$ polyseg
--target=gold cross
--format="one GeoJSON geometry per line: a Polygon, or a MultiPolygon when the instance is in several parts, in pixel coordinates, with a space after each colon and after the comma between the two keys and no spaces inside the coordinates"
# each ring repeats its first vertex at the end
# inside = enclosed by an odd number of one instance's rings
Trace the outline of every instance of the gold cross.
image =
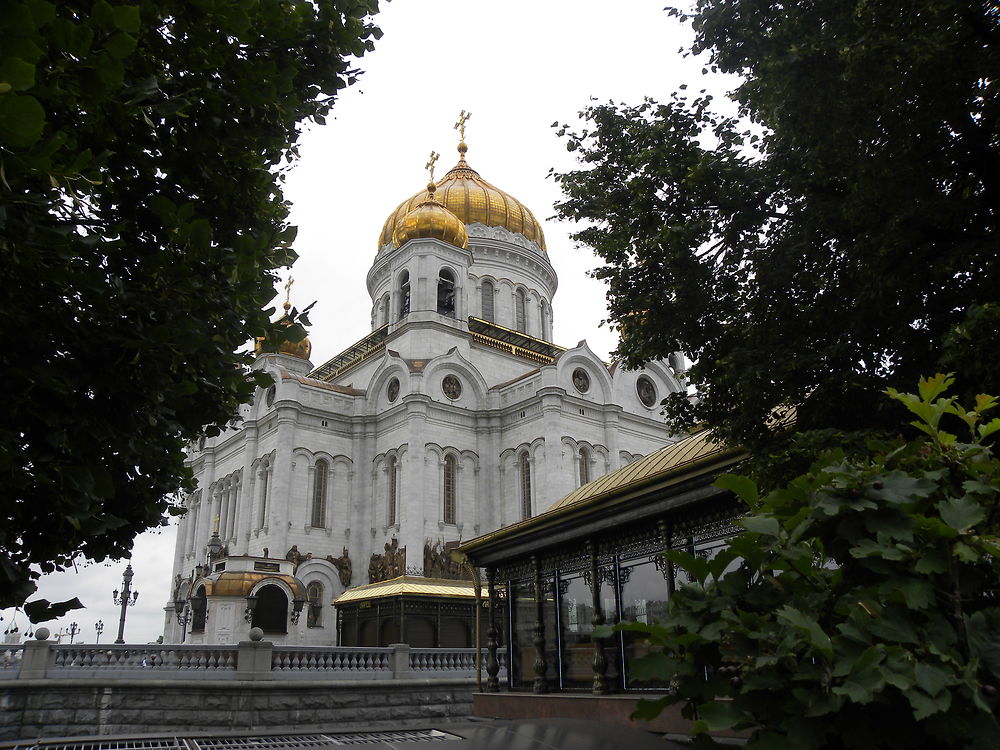
{"type": "Polygon", "coordinates": [[[461,110],[460,116],[458,122],[455,123],[454,128],[459,130],[461,140],[464,142],[465,138],[465,124],[471,117],[471,112],[466,112],[465,110],[461,110]]]}
{"type": "Polygon", "coordinates": [[[286,306],[290,306],[290,294],[291,288],[294,282],[294,278],[290,276],[284,286],[284,288],[286,291],[286,301],[285,299],[286,306]]]}
{"type": "Polygon", "coordinates": [[[425,165],[425,169],[429,170],[430,180],[432,183],[434,180],[434,170],[436,161],[439,159],[440,155],[432,150],[428,161],[425,165]]]}

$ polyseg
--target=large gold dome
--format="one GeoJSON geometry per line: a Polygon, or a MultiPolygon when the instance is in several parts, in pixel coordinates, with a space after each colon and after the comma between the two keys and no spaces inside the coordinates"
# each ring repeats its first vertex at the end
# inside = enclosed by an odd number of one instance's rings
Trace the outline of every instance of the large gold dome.
{"type": "Polygon", "coordinates": [[[454,214],[434,199],[435,184],[431,182],[427,188],[429,198],[407,213],[395,223],[392,235],[393,244],[397,247],[401,247],[408,241],[413,239],[430,238],[437,239],[463,249],[468,248],[468,236],[465,224],[454,214]]]}
{"type": "MultiPolygon", "coordinates": [[[[453,213],[465,224],[481,223],[487,226],[502,227],[522,235],[537,244],[542,250],[546,249],[542,227],[530,210],[515,198],[485,181],[465,160],[466,145],[459,144],[459,163],[437,183],[436,200],[453,213]]],[[[423,190],[404,201],[389,215],[383,227],[379,240],[379,249],[388,244],[394,243],[393,236],[399,222],[416,207],[430,198],[428,192],[423,190]]]]}

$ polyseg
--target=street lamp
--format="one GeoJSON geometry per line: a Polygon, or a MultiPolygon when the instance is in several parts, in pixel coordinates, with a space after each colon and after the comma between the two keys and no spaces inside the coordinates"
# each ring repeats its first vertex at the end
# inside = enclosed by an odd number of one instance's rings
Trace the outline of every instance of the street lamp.
{"type": "Polygon", "coordinates": [[[252,624],[253,615],[258,603],[258,596],[255,594],[248,594],[246,597],[246,607],[244,615],[245,622],[252,624]]]}
{"type": "Polygon", "coordinates": [[[96,643],[99,644],[100,638],[103,632],[104,628],[104,624],[102,620],[98,620],[94,625],[96,633],[96,643]]]}
{"type": "Polygon", "coordinates": [[[70,637],[70,644],[72,644],[74,640],[75,635],[80,632],[80,628],[76,622],[72,622],[69,628],[68,633],[70,637]]]}
{"type": "Polygon", "coordinates": [[[128,564],[123,574],[123,585],[120,597],[118,589],[113,591],[113,600],[116,605],[120,605],[121,609],[118,636],[115,644],[124,644],[125,642],[123,637],[127,608],[135,604],[139,594],[139,591],[131,592],[131,584],[134,574],[130,564],[128,564]]]}
{"type": "Polygon", "coordinates": [[[290,620],[293,624],[297,624],[298,622],[305,603],[305,599],[299,598],[295,598],[293,601],[293,609],[290,620]]]}
{"type": "Polygon", "coordinates": [[[188,601],[182,598],[174,600],[174,606],[175,616],[179,625],[181,626],[181,643],[185,643],[186,633],[186,628],[191,618],[191,614],[188,601]]]}

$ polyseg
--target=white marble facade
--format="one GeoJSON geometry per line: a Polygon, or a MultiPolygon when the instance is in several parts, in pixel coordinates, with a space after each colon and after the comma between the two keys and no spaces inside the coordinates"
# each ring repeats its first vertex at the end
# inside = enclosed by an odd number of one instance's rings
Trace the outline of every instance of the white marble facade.
{"type": "MultiPolygon", "coordinates": [[[[537,352],[551,339],[557,276],[544,249],[506,228],[470,224],[467,250],[436,239],[414,239],[397,249],[388,244],[378,252],[368,276],[373,332],[388,326],[383,347],[335,377],[316,373],[310,361],[283,354],[261,354],[254,365],[274,376],[275,387],[260,390],[235,427],[192,448],[189,460],[200,488],[186,499],[187,513],[180,522],[171,578],[171,600],[178,580],[190,592],[196,566],[207,561],[208,545],[215,527],[227,555],[279,559],[286,574],[285,556],[294,545],[301,557],[293,576],[325,604],[316,616],[302,615],[277,642],[332,645],[337,639],[332,601],[346,589],[329,557],[340,558],[346,549],[352,564],[351,587],[368,583],[368,560],[394,538],[407,549],[407,568],[422,568],[424,546],[478,536],[542,512],[575,488],[671,442],[658,410],[661,398],[684,387],[667,364],[655,361],[639,372],[606,365],[582,342],[567,350],[548,349],[556,358],[501,350],[494,338],[470,332],[470,315],[537,338],[537,352]],[[454,300],[439,304],[454,281],[454,300]]],[[[210,596],[205,632],[186,633],[187,642],[220,643],[247,638],[241,597],[210,596]]],[[[166,609],[165,641],[178,643],[182,636],[170,603],[166,609]]]]}

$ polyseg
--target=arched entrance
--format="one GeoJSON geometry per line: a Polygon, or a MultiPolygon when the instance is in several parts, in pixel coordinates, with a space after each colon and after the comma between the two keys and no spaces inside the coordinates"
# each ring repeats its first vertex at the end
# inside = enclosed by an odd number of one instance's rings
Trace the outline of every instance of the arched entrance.
{"type": "Polygon", "coordinates": [[[251,626],[260,628],[266,633],[287,633],[288,611],[288,597],[282,588],[274,584],[267,584],[256,590],[257,603],[253,613],[251,626]]]}

